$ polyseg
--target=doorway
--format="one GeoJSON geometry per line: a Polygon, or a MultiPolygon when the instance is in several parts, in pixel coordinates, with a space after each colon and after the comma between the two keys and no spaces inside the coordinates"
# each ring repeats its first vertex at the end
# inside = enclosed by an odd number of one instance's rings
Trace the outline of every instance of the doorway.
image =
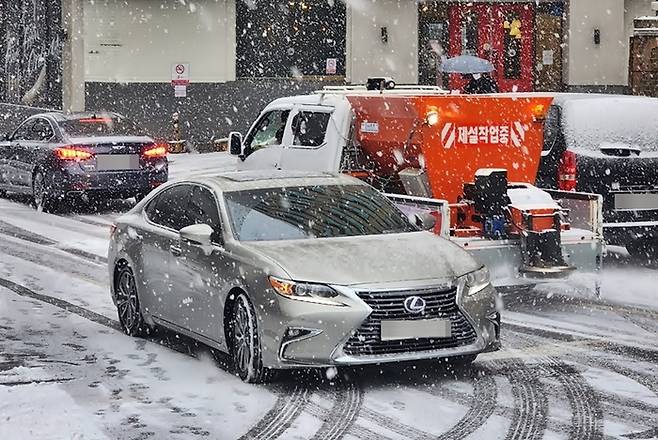
{"type": "MultiPolygon", "coordinates": [[[[535,12],[533,4],[474,4],[455,4],[450,6],[449,16],[450,40],[450,56],[471,55],[486,59],[492,62],[495,70],[491,74],[498,84],[500,91],[533,91],[534,53],[534,26],[535,12]]],[[[450,79],[450,89],[462,89],[467,81],[459,75],[451,74],[450,79]]]]}

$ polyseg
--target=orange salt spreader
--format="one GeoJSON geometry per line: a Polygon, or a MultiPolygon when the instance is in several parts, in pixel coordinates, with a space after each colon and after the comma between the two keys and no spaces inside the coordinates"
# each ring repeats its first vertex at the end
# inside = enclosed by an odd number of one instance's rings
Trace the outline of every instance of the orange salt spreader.
{"type": "Polygon", "coordinates": [[[543,145],[543,121],[553,98],[532,96],[512,97],[448,95],[438,96],[362,95],[346,95],[355,113],[355,139],[365,158],[363,169],[352,169],[352,173],[366,179],[388,192],[445,200],[449,201],[450,237],[480,237],[490,240],[521,239],[523,254],[523,271],[538,274],[566,273],[574,268],[565,261],[561,246],[561,232],[570,228],[563,209],[547,194],[531,185],[535,182],[543,145]]]}

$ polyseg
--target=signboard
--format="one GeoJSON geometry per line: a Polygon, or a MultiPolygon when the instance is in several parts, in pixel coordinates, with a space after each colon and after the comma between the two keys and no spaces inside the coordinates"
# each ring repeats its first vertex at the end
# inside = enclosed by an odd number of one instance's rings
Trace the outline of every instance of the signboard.
{"type": "Polygon", "coordinates": [[[335,75],[337,72],[337,59],[335,58],[330,58],[326,59],[326,74],[329,75],[335,75]]]}
{"type": "Polygon", "coordinates": [[[187,97],[187,86],[185,85],[174,85],[174,96],[177,97],[187,97]]]}
{"type": "Polygon", "coordinates": [[[552,50],[543,50],[542,55],[542,64],[545,65],[553,65],[554,63],[554,51],[552,50]]]}
{"type": "Polygon", "coordinates": [[[189,84],[189,79],[190,63],[173,63],[171,71],[171,79],[172,85],[177,86],[185,86],[189,84]]]}

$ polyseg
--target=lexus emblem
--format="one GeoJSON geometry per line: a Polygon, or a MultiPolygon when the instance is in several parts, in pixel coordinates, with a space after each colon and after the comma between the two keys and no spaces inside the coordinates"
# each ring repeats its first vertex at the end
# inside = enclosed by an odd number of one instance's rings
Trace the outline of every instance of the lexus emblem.
{"type": "Polygon", "coordinates": [[[416,296],[409,296],[404,301],[404,307],[407,312],[414,314],[419,314],[425,311],[426,306],[426,302],[423,298],[416,296]]]}

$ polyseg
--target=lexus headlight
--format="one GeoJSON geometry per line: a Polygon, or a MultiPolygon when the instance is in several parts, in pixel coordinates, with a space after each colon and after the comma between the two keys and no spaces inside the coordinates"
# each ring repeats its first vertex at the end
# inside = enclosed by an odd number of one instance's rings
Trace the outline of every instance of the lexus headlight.
{"type": "Polygon", "coordinates": [[[487,268],[483,266],[483,267],[473,272],[469,273],[460,278],[460,283],[463,283],[464,293],[465,295],[470,296],[475,295],[483,290],[490,285],[490,276],[489,272],[487,268]]]}
{"type": "Polygon", "coordinates": [[[296,282],[275,277],[269,275],[268,279],[270,284],[277,294],[290,299],[297,300],[326,305],[341,306],[345,305],[337,299],[340,295],[337,291],[326,285],[308,283],[296,282]]]}

